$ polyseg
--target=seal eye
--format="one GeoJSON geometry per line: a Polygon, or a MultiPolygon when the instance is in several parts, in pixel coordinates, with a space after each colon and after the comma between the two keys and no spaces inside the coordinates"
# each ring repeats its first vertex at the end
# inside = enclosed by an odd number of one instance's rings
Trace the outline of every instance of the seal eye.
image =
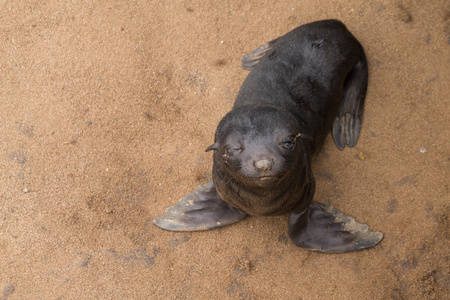
{"type": "Polygon", "coordinates": [[[231,157],[243,151],[242,150],[241,148],[234,147],[228,148],[230,147],[226,147],[225,150],[224,155],[222,156],[227,157],[231,157]]]}
{"type": "Polygon", "coordinates": [[[295,140],[291,138],[290,138],[288,139],[287,139],[281,142],[281,146],[289,150],[293,150],[295,146],[295,140]]]}

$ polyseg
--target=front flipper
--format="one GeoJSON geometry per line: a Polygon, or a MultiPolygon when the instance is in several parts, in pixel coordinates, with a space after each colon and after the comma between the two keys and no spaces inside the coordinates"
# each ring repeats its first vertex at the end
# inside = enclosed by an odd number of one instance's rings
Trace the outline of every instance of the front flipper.
{"type": "Polygon", "coordinates": [[[319,252],[330,253],[337,253],[354,251],[369,248],[377,244],[382,240],[383,236],[382,232],[371,232],[367,224],[358,223],[353,217],[345,215],[334,207],[316,202],[312,202],[309,207],[299,212],[294,212],[289,215],[289,235],[294,244],[300,247],[319,252]]]}
{"type": "Polygon", "coordinates": [[[332,132],[333,138],[336,145],[340,150],[344,149],[346,145],[349,147],[354,147],[358,141],[362,120],[364,103],[367,89],[368,79],[368,70],[367,61],[364,52],[361,46],[361,56],[359,60],[347,76],[344,83],[343,97],[341,101],[339,109],[333,125],[332,132]]]}
{"type": "Polygon", "coordinates": [[[243,68],[247,70],[252,70],[253,68],[264,56],[272,47],[273,45],[278,39],[276,39],[259,47],[246,56],[242,57],[242,68],[243,68]]]}
{"type": "Polygon", "coordinates": [[[160,228],[171,231],[196,231],[207,230],[225,226],[239,221],[247,216],[247,214],[233,207],[221,199],[216,190],[212,182],[198,186],[195,190],[185,197],[180,199],[178,203],[173,206],[166,208],[166,215],[154,218],[153,223],[160,228]]]}

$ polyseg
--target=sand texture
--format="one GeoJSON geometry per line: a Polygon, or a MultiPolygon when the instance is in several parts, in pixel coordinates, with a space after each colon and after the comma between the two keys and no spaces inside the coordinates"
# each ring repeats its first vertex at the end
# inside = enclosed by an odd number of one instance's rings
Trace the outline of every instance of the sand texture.
{"type": "Polygon", "coordinates": [[[446,299],[449,291],[449,146],[450,13],[450,3],[444,0],[420,1],[332,1],[328,0],[306,1],[60,1],[0,1],[0,299],[446,299]],[[357,147],[339,151],[329,137],[314,163],[313,169],[317,182],[316,200],[332,205],[386,235],[381,244],[369,250],[343,254],[322,254],[304,250],[293,245],[287,235],[287,216],[267,217],[250,217],[236,224],[211,231],[182,233],[163,231],[152,224],[153,217],[163,214],[165,208],[211,178],[212,155],[203,151],[210,145],[218,122],[231,108],[239,88],[249,71],[240,68],[240,58],[261,45],[304,23],[327,18],[341,19],[365,48],[370,68],[369,83],[362,131],[357,147]]]}

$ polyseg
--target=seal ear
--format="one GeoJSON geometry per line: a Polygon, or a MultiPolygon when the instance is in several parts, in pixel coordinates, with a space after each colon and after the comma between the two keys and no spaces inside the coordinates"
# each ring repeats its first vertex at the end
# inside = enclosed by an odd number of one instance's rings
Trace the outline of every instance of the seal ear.
{"type": "Polygon", "coordinates": [[[311,136],[304,133],[298,133],[295,137],[295,139],[299,138],[310,139],[310,140],[314,140],[312,136],[311,138],[311,136]]]}
{"type": "Polygon", "coordinates": [[[218,150],[218,146],[219,146],[217,142],[213,144],[208,147],[205,151],[206,152],[213,150],[218,150]]]}

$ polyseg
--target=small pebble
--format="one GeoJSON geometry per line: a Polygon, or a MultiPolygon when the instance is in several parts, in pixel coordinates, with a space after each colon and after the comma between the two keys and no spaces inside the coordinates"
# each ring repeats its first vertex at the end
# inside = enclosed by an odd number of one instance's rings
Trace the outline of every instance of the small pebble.
{"type": "Polygon", "coordinates": [[[3,290],[3,293],[4,297],[8,297],[10,295],[15,291],[15,287],[11,284],[7,285],[3,290]]]}
{"type": "Polygon", "coordinates": [[[23,191],[24,193],[28,193],[30,191],[26,188],[24,188],[23,191]]]}
{"type": "Polygon", "coordinates": [[[364,160],[366,158],[366,154],[361,151],[359,154],[359,158],[362,160],[364,160]]]}
{"type": "Polygon", "coordinates": [[[89,264],[91,257],[91,255],[88,255],[82,259],[78,262],[78,267],[83,268],[81,267],[85,267],[89,264]]]}
{"type": "Polygon", "coordinates": [[[421,153],[425,153],[427,150],[425,147],[421,147],[420,150],[421,153]]]}

